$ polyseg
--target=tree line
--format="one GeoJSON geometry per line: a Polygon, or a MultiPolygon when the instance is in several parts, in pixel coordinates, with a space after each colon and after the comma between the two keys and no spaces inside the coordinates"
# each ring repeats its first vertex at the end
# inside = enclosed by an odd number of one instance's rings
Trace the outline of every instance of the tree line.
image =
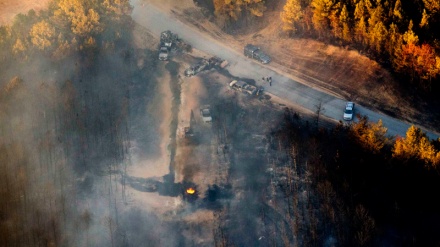
{"type": "Polygon", "coordinates": [[[5,51],[12,52],[14,56],[22,59],[28,57],[31,52],[40,52],[54,59],[60,59],[68,56],[74,52],[84,52],[92,51],[98,47],[108,48],[112,48],[119,39],[125,35],[127,23],[131,21],[129,14],[131,13],[131,7],[128,0],[95,0],[91,1],[81,0],[54,0],[49,3],[49,8],[38,13],[31,9],[27,14],[18,14],[11,25],[0,26],[0,48],[5,51]]]}
{"type": "Polygon", "coordinates": [[[259,17],[263,16],[263,15],[267,8],[266,6],[267,4],[265,0],[213,0],[214,10],[214,14],[223,25],[227,25],[229,23],[234,22],[246,17],[251,16],[259,17]]]}
{"type": "Polygon", "coordinates": [[[350,45],[360,49],[366,50],[378,57],[387,58],[395,71],[406,76],[423,88],[429,90],[435,86],[440,74],[439,33],[435,31],[440,27],[440,2],[433,0],[402,1],[398,0],[288,0],[285,5],[280,15],[284,30],[292,34],[310,34],[323,39],[336,39],[342,44],[350,45]]]}

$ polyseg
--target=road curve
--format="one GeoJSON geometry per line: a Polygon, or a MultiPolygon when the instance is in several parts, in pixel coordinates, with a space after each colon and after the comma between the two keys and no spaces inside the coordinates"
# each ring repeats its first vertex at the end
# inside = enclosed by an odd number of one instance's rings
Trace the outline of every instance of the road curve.
{"type": "MultiPolygon", "coordinates": [[[[285,75],[276,72],[268,66],[266,66],[245,57],[242,52],[234,50],[218,40],[196,29],[181,22],[171,13],[165,13],[160,9],[153,5],[139,0],[131,0],[130,2],[134,7],[132,17],[134,21],[151,31],[154,36],[159,37],[161,32],[165,30],[169,30],[177,34],[189,44],[197,49],[229,61],[228,71],[235,76],[255,79],[258,85],[265,86],[265,91],[306,109],[310,111],[315,112],[319,104],[321,104],[321,114],[337,121],[342,120],[343,111],[345,104],[345,100],[332,95],[297,82],[285,75]],[[269,76],[272,77],[272,86],[262,82],[260,78],[269,76]]],[[[371,121],[376,122],[380,119],[383,121],[383,125],[388,128],[388,134],[392,136],[404,136],[411,123],[406,122],[383,114],[372,111],[362,106],[357,104],[355,108],[356,113],[367,116],[371,121]]],[[[421,128],[432,139],[437,139],[440,135],[421,126],[416,126],[421,128]]]]}

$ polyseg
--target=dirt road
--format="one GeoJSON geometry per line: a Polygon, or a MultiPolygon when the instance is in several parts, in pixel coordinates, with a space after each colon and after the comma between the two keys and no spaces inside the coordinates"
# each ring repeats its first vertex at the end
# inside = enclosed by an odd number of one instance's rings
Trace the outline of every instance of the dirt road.
{"type": "MultiPolygon", "coordinates": [[[[132,16],[134,21],[147,28],[155,35],[159,36],[160,32],[164,30],[170,30],[176,33],[194,47],[205,52],[218,56],[229,61],[229,71],[236,76],[256,79],[257,83],[265,87],[266,92],[287,100],[292,103],[298,105],[311,112],[316,112],[318,104],[322,106],[321,114],[336,121],[342,120],[342,115],[345,103],[345,100],[329,92],[324,92],[317,88],[312,88],[296,81],[289,75],[283,73],[277,69],[277,64],[262,65],[243,56],[241,51],[234,50],[219,40],[212,37],[182,22],[169,12],[165,12],[152,4],[139,1],[140,0],[132,0],[131,3],[134,7],[132,16]],[[272,87],[258,80],[268,76],[272,77],[272,87]]],[[[356,113],[368,116],[371,121],[377,121],[382,118],[383,123],[388,129],[388,134],[404,136],[411,123],[405,122],[370,110],[360,105],[356,105],[356,113]]],[[[439,134],[420,126],[431,138],[437,138],[439,134]]]]}

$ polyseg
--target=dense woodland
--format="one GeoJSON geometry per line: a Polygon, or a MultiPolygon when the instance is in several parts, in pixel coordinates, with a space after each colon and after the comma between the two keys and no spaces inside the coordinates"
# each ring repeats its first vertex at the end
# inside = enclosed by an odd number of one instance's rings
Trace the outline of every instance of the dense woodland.
{"type": "MultiPolygon", "coordinates": [[[[438,83],[440,79],[440,38],[438,30],[440,26],[440,3],[435,0],[416,0],[410,1],[387,0],[287,0],[279,19],[283,24],[283,29],[293,36],[307,36],[343,46],[347,45],[366,53],[394,71],[401,77],[402,82],[408,81],[426,91],[439,90],[438,83]]],[[[241,18],[262,17],[269,7],[277,3],[277,1],[249,0],[214,0],[214,13],[221,21],[231,23],[241,18]]]]}

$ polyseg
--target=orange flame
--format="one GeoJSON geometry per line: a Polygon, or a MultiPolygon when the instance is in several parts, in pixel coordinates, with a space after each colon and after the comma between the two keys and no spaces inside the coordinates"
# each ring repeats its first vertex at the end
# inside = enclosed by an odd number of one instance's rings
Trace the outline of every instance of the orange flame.
{"type": "Polygon", "coordinates": [[[195,189],[192,188],[188,188],[186,191],[186,193],[190,194],[194,194],[195,193],[195,189]]]}

